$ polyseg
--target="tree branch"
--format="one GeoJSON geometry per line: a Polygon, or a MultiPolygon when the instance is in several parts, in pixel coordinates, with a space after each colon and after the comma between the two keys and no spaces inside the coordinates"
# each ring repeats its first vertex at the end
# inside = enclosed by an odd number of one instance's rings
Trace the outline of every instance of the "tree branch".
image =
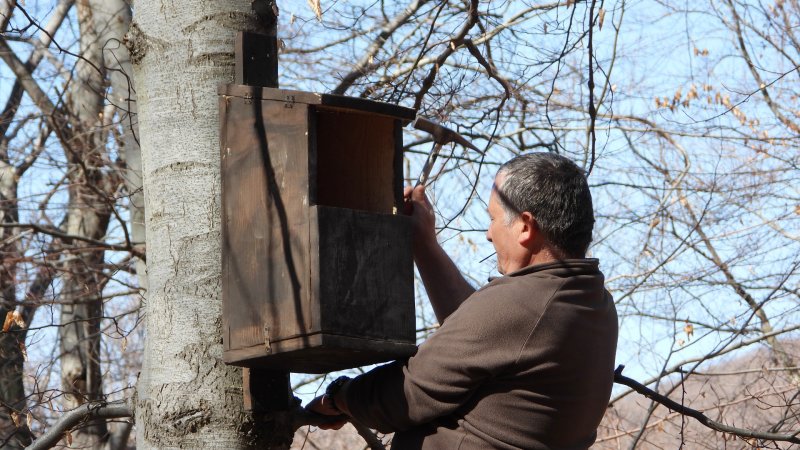
{"type": "Polygon", "coordinates": [[[137,249],[132,245],[123,245],[109,244],[99,240],[88,238],[84,236],[68,234],[54,228],[35,224],[0,223],[0,227],[5,228],[27,228],[40,233],[47,234],[54,237],[62,239],[68,243],[74,240],[85,242],[96,246],[100,248],[118,251],[130,252],[135,256],[140,258],[144,261],[146,257],[145,253],[137,249]]]}
{"type": "Polygon", "coordinates": [[[415,95],[414,109],[419,110],[423,98],[433,86],[439,70],[450,56],[462,45],[469,31],[477,24],[479,16],[478,11],[478,0],[472,0],[469,2],[468,19],[456,37],[453,38],[442,53],[436,59],[434,65],[424,80],[420,89],[415,95]]]}
{"type": "Polygon", "coordinates": [[[756,431],[730,426],[710,419],[701,412],[685,406],[674,401],[648,388],[644,385],[621,374],[625,365],[619,365],[614,373],[614,381],[629,387],[648,398],[670,409],[686,416],[692,417],[703,425],[711,429],[745,438],[752,438],[794,443],[800,443],[800,432],[796,432],[789,434],[756,431]]]}
{"type": "Polygon", "coordinates": [[[67,412],[48,430],[33,442],[26,450],[45,450],[54,446],[63,436],[67,432],[85,420],[92,419],[109,419],[116,418],[133,417],[133,409],[124,401],[118,402],[97,402],[87,403],[67,412]]]}
{"type": "MultiPolygon", "coordinates": [[[[24,65],[31,74],[36,69],[48,47],[52,42],[52,36],[60,27],[67,15],[75,0],[62,0],[58,5],[48,24],[44,28],[45,31],[39,41],[39,45],[43,48],[34,51],[28,60],[24,65]]],[[[19,106],[22,99],[23,89],[21,78],[18,73],[16,75],[13,86],[0,116],[0,137],[4,136],[19,106]]]]}
{"type": "Polygon", "coordinates": [[[365,75],[377,66],[372,62],[374,58],[387,41],[397,29],[406,23],[412,15],[416,13],[428,0],[415,0],[400,14],[382,28],[380,33],[367,50],[364,55],[356,64],[354,69],[342,78],[341,82],[338,85],[332,92],[334,94],[343,95],[354,82],[365,75]]]}
{"type": "Polygon", "coordinates": [[[783,114],[773,100],[768,92],[767,87],[757,69],[751,57],[746,45],[740,23],[740,17],[735,7],[731,1],[727,0],[733,18],[734,32],[736,34],[737,42],[744,60],[755,81],[758,85],[766,104],[780,122],[782,123],[795,133],[800,132],[800,127],[783,114]]]}
{"type": "MultiPolygon", "coordinates": [[[[298,406],[297,408],[290,412],[292,419],[292,429],[295,430],[306,425],[318,426],[338,422],[342,416],[327,416],[315,413],[298,406]]],[[[349,421],[366,442],[371,450],[386,450],[385,446],[369,428],[359,423],[352,418],[348,418],[349,421]]]]}
{"type": "Polygon", "coordinates": [[[371,450],[387,450],[381,440],[377,437],[373,431],[364,425],[355,421],[352,418],[350,422],[359,434],[366,442],[371,450]]]}

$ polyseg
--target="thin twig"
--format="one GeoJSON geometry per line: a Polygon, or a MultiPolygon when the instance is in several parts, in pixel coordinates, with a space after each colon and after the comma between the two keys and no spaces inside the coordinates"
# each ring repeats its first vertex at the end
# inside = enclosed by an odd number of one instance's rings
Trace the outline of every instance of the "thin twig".
{"type": "Polygon", "coordinates": [[[594,167],[596,155],[596,133],[595,126],[597,115],[596,107],[594,101],[594,86],[595,88],[593,69],[593,29],[595,21],[594,18],[594,11],[596,4],[596,0],[592,0],[589,13],[588,48],[588,77],[589,99],[588,111],[590,118],[590,122],[589,133],[591,141],[591,156],[587,176],[590,175],[594,167]]]}

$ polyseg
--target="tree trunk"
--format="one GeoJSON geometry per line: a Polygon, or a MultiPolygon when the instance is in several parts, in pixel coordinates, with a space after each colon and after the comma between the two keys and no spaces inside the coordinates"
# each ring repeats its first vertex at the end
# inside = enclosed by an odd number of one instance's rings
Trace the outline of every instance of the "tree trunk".
{"type": "MultiPolygon", "coordinates": [[[[88,2],[76,2],[80,33],[81,58],[76,64],[76,76],[69,88],[68,100],[77,132],[75,138],[64,147],[69,166],[70,184],[66,228],[68,234],[100,239],[105,236],[110,216],[110,208],[101,191],[106,183],[106,176],[99,170],[105,149],[101,138],[102,124],[99,119],[103,110],[105,73],[102,63],[102,49],[93,12],[88,2]]],[[[61,351],[61,383],[64,394],[62,404],[65,409],[71,410],[88,401],[95,401],[103,398],[100,364],[100,324],[103,308],[100,299],[103,285],[101,277],[104,251],[84,251],[81,259],[67,256],[62,277],[61,306],[59,336],[61,351]]],[[[106,438],[108,430],[104,420],[94,420],[86,426],[76,429],[72,434],[73,444],[81,448],[98,448],[106,438]]],[[[74,243],[79,248],[89,247],[84,243],[74,243]]]]}
{"type": "Polygon", "coordinates": [[[217,83],[233,81],[235,32],[239,30],[259,31],[249,0],[228,1],[200,0],[173,3],[150,0],[139,0],[136,4],[134,22],[128,36],[137,88],[145,194],[148,278],[146,321],[147,332],[141,373],[137,387],[136,412],[137,448],[286,448],[291,441],[292,431],[255,423],[252,416],[243,412],[241,369],[223,364],[221,325],[220,184],[217,83]]]}
{"type": "MultiPolygon", "coordinates": [[[[103,45],[103,59],[110,85],[110,93],[106,102],[114,107],[115,115],[105,115],[107,129],[111,128],[115,119],[122,126],[122,135],[119,140],[120,149],[119,153],[125,162],[124,180],[127,188],[129,204],[129,242],[138,250],[143,252],[145,240],[144,209],[144,196],[142,187],[141,154],[138,138],[139,133],[138,124],[136,92],[133,83],[133,73],[130,56],[127,48],[124,44],[124,38],[130,26],[131,16],[130,1],[122,0],[89,0],[95,22],[101,25],[97,30],[100,41],[103,45]]],[[[147,290],[146,266],[145,262],[137,258],[136,267],[140,289],[147,290]]]]}
{"type": "MultiPolygon", "coordinates": [[[[24,330],[14,327],[14,331],[0,333],[0,447],[11,450],[23,448],[31,442],[31,434],[25,423],[24,417],[26,404],[23,382],[23,358],[20,346],[25,340],[24,330]],[[16,423],[12,418],[12,414],[18,414],[16,423]]],[[[8,312],[16,310],[16,278],[17,264],[15,260],[18,255],[18,228],[0,228],[0,301],[0,320],[4,320],[8,312]]],[[[10,163],[4,150],[0,159],[0,223],[18,223],[16,168],[10,163]]]]}

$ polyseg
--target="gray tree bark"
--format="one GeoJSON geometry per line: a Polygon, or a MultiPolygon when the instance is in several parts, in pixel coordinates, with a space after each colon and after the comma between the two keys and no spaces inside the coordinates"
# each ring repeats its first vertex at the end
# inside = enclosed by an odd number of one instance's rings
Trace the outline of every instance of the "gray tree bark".
{"type": "Polygon", "coordinates": [[[282,429],[275,420],[260,424],[243,411],[241,370],[223,364],[221,324],[220,188],[217,83],[233,81],[235,32],[239,30],[259,31],[249,0],[226,1],[198,0],[171,3],[151,0],[138,0],[134,20],[128,36],[137,87],[145,195],[148,279],[149,283],[146,305],[146,337],[141,374],[137,385],[136,414],[137,448],[287,448],[293,435],[290,425],[282,429]]]}

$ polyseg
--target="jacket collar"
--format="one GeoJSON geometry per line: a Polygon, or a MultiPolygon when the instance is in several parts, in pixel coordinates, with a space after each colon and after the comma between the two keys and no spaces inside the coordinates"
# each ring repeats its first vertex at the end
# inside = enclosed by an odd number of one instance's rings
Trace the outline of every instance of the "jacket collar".
{"type": "MultiPolygon", "coordinates": [[[[505,275],[505,277],[514,277],[526,275],[538,272],[548,271],[557,276],[570,276],[582,274],[595,274],[599,272],[599,260],[595,258],[585,258],[581,259],[577,259],[555,260],[550,262],[528,266],[505,275]]],[[[488,281],[491,282],[501,277],[490,277],[488,281]]]]}

